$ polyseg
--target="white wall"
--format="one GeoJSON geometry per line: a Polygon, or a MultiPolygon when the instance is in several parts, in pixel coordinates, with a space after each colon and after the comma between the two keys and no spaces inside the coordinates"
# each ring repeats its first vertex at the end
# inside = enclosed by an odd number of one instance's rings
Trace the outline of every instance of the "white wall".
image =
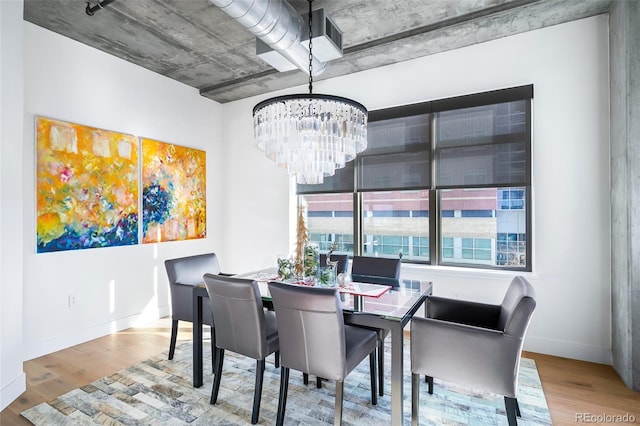
{"type": "Polygon", "coordinates": [[[217,250],[222,246],[222,208],[219,202],[223,185],[222,108],[220,104],[200,96],[197,90],[24,21],[25,41],[24,134],[24,154],[22,165],[24,172],[24,224],[22,235],[24,242],[24,329],[25,359],[29,359],[131,326],[134,322],[147,316],[154,318],[169,314],[169,298],[164,259],[217,250]],[[34,119],[36,115],[142,136],[207,151],[207,238],[199,240],[36,254],[35,237],[35,152],[34,119]],[[68,307],[69,294],[77,296],[79,302],[76,307],[68,307]],[[112,286],[114,297],[109,299],[112,286]]]}
{"type": "Polygon", "coordinates": [[[26,379],[22,368],[23,352],[23,308],[22,301],[23,283],[22,254],[22,225],[23,221],[22,206],[23,197],[21,167],[23,130],[22,122],[23,110],[23,46],[22,1],[0,1],[0,179],[0,365],[0,411],[24,391],[26,387],[26,379]]]}
{"type": "MultiPolygon", "coordinates": [[[[525,274],[537,290],[538,306],[524,346],[527,350],[604,363],[611,363],[609,163],[608,17],[602,15],[346,76],[315,83],[314,92],[350,97],[366,105],[370,110],[527,84],[534,84],[533,122],[533,272],[525,274]]],[[[227,172],[234,189],[227,193],[227,217],[224,256],[236,270],[255,269],[275,264],[276,254],[286,252],[291,230],[286,172],[278,168],[253,147],[251,109],[258,101],[284,92],[224,104],[226,142],[232,167],[227,172]]],[[[403,266],[403,276],[433,280],[436,294],[468,298],[495,303],[499,302],[513,274],[452,268],[403,266]]],[[[307,92],[303,86],[296,91],[307,92]]]]}

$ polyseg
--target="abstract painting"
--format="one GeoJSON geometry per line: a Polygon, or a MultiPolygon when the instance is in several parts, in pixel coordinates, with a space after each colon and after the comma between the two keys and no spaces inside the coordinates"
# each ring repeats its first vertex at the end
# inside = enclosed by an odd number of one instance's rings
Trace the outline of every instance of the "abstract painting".
{"type": "Polygon", "coordinates": [[[36,136],[37,168],[36,186],[37,196],[37,253],[114,246],[138,244],[138,188],[139,184],[138,151],[138,139],[134,136],[36,116],[37,126],[36,136]]]}
{"type": "Polygon", "coordinates": [[[206,238],[206,151],[199,150],[142,138],[142,193],[143,243],[149,243],[206,238]]]}

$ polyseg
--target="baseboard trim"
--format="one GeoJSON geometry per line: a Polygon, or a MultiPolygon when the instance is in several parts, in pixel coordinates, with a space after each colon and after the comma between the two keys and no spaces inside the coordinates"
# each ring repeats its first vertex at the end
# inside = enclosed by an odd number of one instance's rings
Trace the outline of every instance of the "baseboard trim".
{"type": "Polygon", "coordinates": [[[162,318],[170,315],[170,306],[165,306],[159,308],[152,313],[147,312],[116,319],[107,323],[100,324],[70,333],[63,336],[59,336],[45,341],[35,343],[31,346],[26,345],[25,354],[25,361],[45,355],[101,337],[111,334],[139,325],[152,318],[162,318]]]}
{"type": "Polygon", "coordinates": [[[530,335],[526,337],[523,350],[543,354],[566,358],[573,359],[602,364],[611,365],[613,360],[611,348],[600,347],[572,342],[556,341],[549,339],[544,339],[535,337],[530,335]]]}
{"type": "MultiPolygon", "coordinates": [[[[570,342],[564,342],[538,338],[531,336],[526,336],[523,351],[548,355],[608,365],[613,365],[612,349],[608,348],[597,347],[570,342]]],[[[404,333],[404,338],[410,338],[410,331],[405,328],[404,333]]]]}
{"type": "Polygon", "coordinates": [[[4,386],[0,392],[0,411],[4,410],[4,409],[21,395],[26,389],[26,374],[23,372],[17,376],[8,384],[4,386]]]}

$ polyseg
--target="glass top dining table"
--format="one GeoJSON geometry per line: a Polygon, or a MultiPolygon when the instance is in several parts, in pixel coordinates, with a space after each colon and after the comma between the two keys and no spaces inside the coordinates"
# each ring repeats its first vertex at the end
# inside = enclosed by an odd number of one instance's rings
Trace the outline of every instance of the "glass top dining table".
{"type": "MultiPolygon", "coordinates": [[[[426,299],[432,292],[432,285],[431,281],[415,280],[401,280],[399,287],[389,288],[377,297],[363,296],[365,290],[374,291],[377,285],[364,283],[358,288],[359,283],[353,283],[352,287],[343,293],[343,311],[346,324],[358,325],[386,329],[390,331],[391,343],[391,416],[393,425],[402,425],[403,418],[404,337],[403,330],[415,313],[423,306],[426,299]]],[[[193,322],[193,387],[201,387],[203,382],[202,363],[202,302],[209,303],[206,288],[202,285],[194,287],[193,294],[194,315],[193,322]]],[[[235,277],[255,280],[258,284],[263,301],[267,307],[272,300],[268,290],[268,282],[276,279],[276,267],[261,270],[237,275],[235,277]]]]}

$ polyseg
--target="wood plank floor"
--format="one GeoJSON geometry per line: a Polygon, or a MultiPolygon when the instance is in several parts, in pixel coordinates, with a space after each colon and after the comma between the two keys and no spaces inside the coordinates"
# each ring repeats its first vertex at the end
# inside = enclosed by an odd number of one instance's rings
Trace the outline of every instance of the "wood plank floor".
{"type": "MultiPolygon", "coordinates": [[[[28,421],[20,416],[20,412],[105,376],[168,349],[170,332],[170,320],[162,319],[149,326],[132,328],[25,362],[24,369],[27,376],[27,390],[15,401],[0,413],[0,426],[29,425],[28,421]]],[[[636,424],[640,424],[640,392],[634,392],[627,388],[612,367],[603,365],[526,352],[523,356],[534,359],[537,364],[543,387],[554,425],[621,423],[612,416],[633,416],[636,424]],[[611,416],[607,419],[587,416],[611,416]]],[[[179,340],[191,340],[190,324],[181,322],[179,340]]]]}

